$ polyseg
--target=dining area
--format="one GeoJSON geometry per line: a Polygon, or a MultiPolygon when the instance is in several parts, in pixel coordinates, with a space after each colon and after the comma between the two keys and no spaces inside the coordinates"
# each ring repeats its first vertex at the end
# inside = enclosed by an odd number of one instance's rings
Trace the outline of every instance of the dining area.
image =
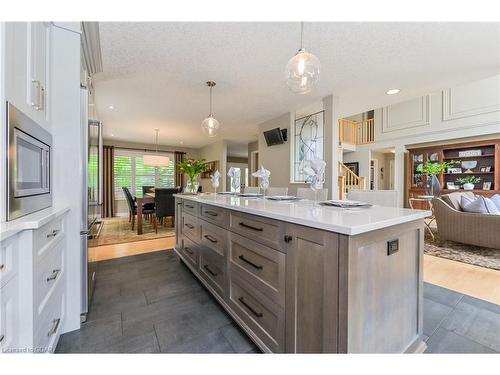
{"type": "Polygon", "coordinates": [[[175,221],[175,202],[174,195],[181,191],[181,187],[167,188],[156,188],[153,186],[142,186],[142,194],[140,193],[133,196],[128,187],[121,187],[126,199],[129,212],[129,217],[130,229],[137,232],[137,235],[143,235],[144,231],[144,223],[147,221],[152,224],[153,229],[157,233],[160,226],[165,226],[169,225],[173,228],[175,221]]]}

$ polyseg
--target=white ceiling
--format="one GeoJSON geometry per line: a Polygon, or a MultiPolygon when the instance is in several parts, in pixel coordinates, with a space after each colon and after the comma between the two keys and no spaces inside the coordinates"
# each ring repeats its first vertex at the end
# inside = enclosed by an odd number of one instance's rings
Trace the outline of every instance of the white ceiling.
{"type": "Polygon", "coordinates": [[[209,113],[207,79],[218,82],[214,90],[214,112],[222,127],[221,138],[242,143],[256,139],[258,124],[289,111],[308,105],[332,93],[340,98],[342,115],[347,115],[410,98],[442,88],[496,74],[500,71],[500,23],[305,23],[304,47],[317,55],[322,65],[320,84],[312,94],[297,95],[289,91],[284,81],[284,68],[288,60],[298,50],[300,23],[116,23],[100,22],[100,31],[104,71],[95,77],[97,113],[105,125],[105,137],[113,133],[116,139],[128,141],[154,143],[154,128],[161,128],[161,144],[199,147],[214,141],[201,134],[200,123],[209,113]],[[402,90],[399,95],[387,96],[384,91],[396,87],[402,90]]]}

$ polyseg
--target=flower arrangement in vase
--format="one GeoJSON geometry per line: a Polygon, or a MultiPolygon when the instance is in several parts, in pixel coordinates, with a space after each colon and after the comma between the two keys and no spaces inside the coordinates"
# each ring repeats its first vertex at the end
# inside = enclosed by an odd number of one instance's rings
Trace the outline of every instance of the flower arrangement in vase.
{"type": "Polygon", "coordinates": [[[420,164],[417,168],[417,172],[425,174],[429,180],[428,184],[430,188],[430,195],[439,195],[440,188],[441,188],[439,180],[437,176],[443,173],[448,169],[460,163],[461,162],[452,160],[449,162],[431,162],[429,161],[424,164],[420,164]]]}
{"type": "Polygon", "coordinates": [[[207,165],[205,159],[188,159],[178,163],[179,169],[180,172],[187,175],[189,178],[186,188],[187,192],[193,193],[197,193],[199,185],[198,178],[200,174],[206,171],[207,165]]]}
{"type": "Polygon", "coordinates": [[[478,177],[472,176],[465,176],[467,177],[458,178],[456,181],[458,184],[463,185],[464,190],[474,190],[474,184],[478,183],[482,180],[478,177]]]}

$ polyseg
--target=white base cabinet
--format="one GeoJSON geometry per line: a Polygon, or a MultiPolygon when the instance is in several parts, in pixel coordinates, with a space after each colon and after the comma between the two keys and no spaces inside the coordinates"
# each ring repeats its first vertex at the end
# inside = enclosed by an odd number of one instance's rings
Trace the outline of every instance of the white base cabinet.
{"type": "Polygon", "coordinates": [[[66,315],[66,235],[65,231],[67,210],[63,210],[45,223],[35,229],[22,230],[1,243],[0,248],[0,258],[7,274],[0,273],[0,338],[4,336],[0,344],[1,352],[8,353],[18,352],[25,353],[47,353],[55,350],[66,315]]]}

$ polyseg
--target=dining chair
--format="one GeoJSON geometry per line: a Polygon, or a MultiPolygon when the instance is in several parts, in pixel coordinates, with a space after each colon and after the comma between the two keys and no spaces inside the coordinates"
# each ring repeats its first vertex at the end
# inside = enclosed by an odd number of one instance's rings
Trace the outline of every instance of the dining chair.
{"type": "Polygon", "coordinates": [[[283,195],[287,195],[288,193],[288,187],[269,187],[266,191],[266,195],[273,196],[283,195]]]}
{"type": "Polygon", "coordinates": [[[244,193],[257,194],[260,192],[260,188],[258,187],[253,187],[248,186],[244,187],[244,193]]]}
{"type": "MultiPolygon", "coordinates": [[[[312,189],[308,188],[298,188],[297,191],[297,198],[304,199],[313,200],[313,202],[316,198],[316,194],[312,189]]],[[[329,189],[325,188],[317,191],[317,198],[319,201],[323,201],[327,200],[328,194],[328,190],[329,189]]]]}
{"type": "Polygon", "coordinates": [[[142,191],[143,195],[149,193],[154,193],[155,189],[155,187],[153,186],[142,186],[142,191]]]}
{"type": "MultiPolygon", "coordinates": [[[[173,195],[179,193],[179,188],[155,188],[155,220],[159,221],[159,224],[164,224],[164,218],[171,217],[171,226],[174,227],[175,221],[175,199],[173,195]]],[[[157,221],[156,230],[156,234],[157,232],[158,222],[157,221]]]]}
{"type": "MultiPolygon", "coordinates": [[[[137,205],[130,191],[127,187],[122,187],[129,209],[129,218],[132,223],[132,230],[134,230],[135,224],[135,218],[137,214],[137,205]]],[[[145,215],[154,215],[155,211],[150,205],[145,204],[142,211],[144,216],[145,215]]]]}
{"type": "Polygon", "coordinates": [[[347,195],[347,199],[352,200],[360,201],[374,205],[377,205],[389,207],[397,207],[397,200],[398,192],[394,190],[351,190],[347,195]]]}

